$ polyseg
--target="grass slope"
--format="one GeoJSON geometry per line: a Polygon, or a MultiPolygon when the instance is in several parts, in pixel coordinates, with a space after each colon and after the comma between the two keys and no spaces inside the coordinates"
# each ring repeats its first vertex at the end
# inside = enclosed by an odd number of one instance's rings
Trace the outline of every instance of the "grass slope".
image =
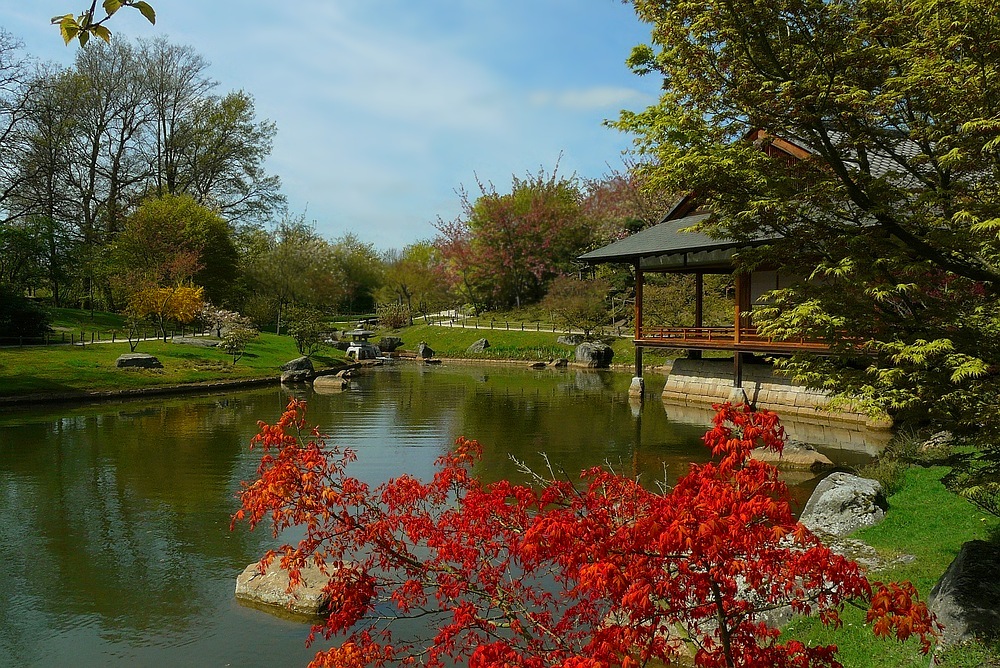
{"type": "MultiPolygon", "coordinates": [[[[983,513],[965,500],[946,490],[940,481],[948,469],[940,467],[925,468],[913,467],[907,470],[902,487],[889,498],[890,508],[883,523],[858,532],[856,536],[872,545],[883,555],[892,558],[902,555],[912,555],[915,559],[869,576],[873,580],[890,581],[909,580],[916,585],[923,600],[957,554],[963,542],[975,539],[986,539],[1000,527],[1000,519],[983,513]]],[[[846,668],[926,668],[930,660],[919,653],[917,642],[901,643],[877,640],[864,620],[864,612],[849,607],[842,616],[844,625],[836,630],[825,628],[814,618],[794,620],[785,631],[785,635],[813,644],[836,644],[840,650],[838,658],[846,668]]],[[[971,650],[956,650],[940,665],[946,668],[982,664],[969,662],[971,650]]]]}
{"type": "MultiPolygon", "coordinates": [[[[425,342],[441,357],[493,360],[506,359],[533,361],[561,358],[574,359],[574,347],[557,343],[560,333],[514,329],[506,330],[501,323],[496,329],[483,328],[479,329],[417,324],[388,334],[398,336],[404,340],[403,349],[414,350],[421,341],[425,342]],[[481,337],[490,341],[491,347],[482,353],[468,353],[467,348],[481,337]]],[[[610,343],[614,351],[613,365],[634,365],[635,353],[632,340],[628,338],[617,338],[610,343]]],[[[654,366],[665,360],[677,356],[681,351],[657,353],[645,351],[644,366],[654,366]]]]}
{"type": "MultiPolygon", "coordinates": [[[[210,381],[274,377],[278,375],[280,365],[300,355],[291,337],[263,334],[250,344],[244,357],[234,366],[230,356],[218,349],[159,341],[142,341],[136,351],[155,355],[164,365],[164,369],[117,369],[114,364],[118,356],[129,351],[128,342],[106,343],[81,346],[62,345],[0,349],[0,397],[27,394],[54,394],[111,390],[123,390],[210,381]]],[[[342,353],[328,349],[312,357],[317,367],[341,365],[342,353]]]]}

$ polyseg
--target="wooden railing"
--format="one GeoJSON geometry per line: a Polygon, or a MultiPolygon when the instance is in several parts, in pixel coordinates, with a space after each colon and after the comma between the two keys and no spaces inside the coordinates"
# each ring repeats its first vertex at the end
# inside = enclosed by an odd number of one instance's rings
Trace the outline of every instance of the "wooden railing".
{"type": "Polygon", "coordinates": [[[824,341],[808,339],[804,337],[780,340],[758,334],[755,327],[744,327],[740,329],[738,338],[735,327],[644,327],[636,339],[638,344],[655,347],[706,349],[726,349],[755,350],[777,352],[788,352],[798,350],[828,351],[829,347],[824,341]]]}

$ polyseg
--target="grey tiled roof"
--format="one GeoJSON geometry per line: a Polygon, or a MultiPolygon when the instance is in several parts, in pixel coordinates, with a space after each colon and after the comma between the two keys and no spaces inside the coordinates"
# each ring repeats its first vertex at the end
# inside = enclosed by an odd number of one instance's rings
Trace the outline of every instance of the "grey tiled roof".
{"type": "Polygon", "coordinates": [[[710,214],[698,214],[675,220],[669,220],[643,230],[609,245],[581,255],[578,259],[593,263],[620,262],[634,261],[646,257],[685,252],[694,252],[746,246],[746,242],[738,242],[734,240],[713,238],[701,232],[681,231],[707,219],[710,214]]]}
{"type": "MultiPolygon", "coordinates": [[[[707,219],[710,214],[703,213],[673,220],[667,220],[609,245],[581,255],[577,259],[592,263],[635,262],[641,259],[667,255],[686,254],[743,248],[760,244],[775,237],[762,236],[750,242],[723,238],[713,238],[701,232],[681,231],[707,219]]],[[[918,185],[916,177],[905,169],[904,164],[922,152],[919,145],[908,139],[901,139],[893,142],[891,152],[872,148],[867,153],[867,159],[871,169],[871,175],[876,178],[887,177],[895,183],[904,187],[918,185]]],[[[859,163],[858,152],[847,143],[848,135],[838,132],[831,132],[833,142],[843,153],[844,159],[850,167],[857,168],[859,163]]],[[[787,141],[811,153],[816,153],[807,143],[795,138],[782,137],[787,141]]],[[[674,215],[675,207],[666,216],[674,215]]]]}

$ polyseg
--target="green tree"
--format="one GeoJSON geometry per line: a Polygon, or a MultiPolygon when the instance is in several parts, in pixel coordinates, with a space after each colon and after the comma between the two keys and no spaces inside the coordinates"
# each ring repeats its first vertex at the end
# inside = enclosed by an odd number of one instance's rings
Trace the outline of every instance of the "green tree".
{"type": "Polygon", "coordinates": [[[741,266],[776,260],[818,280],[772,294],[771,308],[755,313],[755,322],[767,335],[803,334],[828,338],[842,355],[823,358],[801,356],[784,365],[806,382],[846,393],[907,420],[976,435],[985,444],[999,442],[1000,414],[993,396],[1000,372],[1000,240],[1000,158],[998,17],[991,4],[980,0],[800,2],[694,2],[690,0],[633,0],[638,16],[652,25],[652,44],[635,48],[629,62],[640,73],[663,77],[664,93],[659,103],[640,113],[623,113],[617,127],[635,133],[650,185],[674,192],[694,192],[715,214],[705,229],[738,239],[777,234],[778,238],[760,251],[740,253],[741,266]]]}
{"type": "Polygon", "coordinates": [[[252,314],[260,322],[274,322],[279,335],[284,322],[284,309],[291,304],[308,305],[320,308],[336,306],[344,300],[346,293],[341,266],[331,244],[317,233],[314,226],[306,222],[303,216],[295,218],[287,217],[278,223],[272,231],[258,230],[243,235],[242,242],[244,247],[243,266],[251,285],[252,294],[248,299],[252,314]]]}
{"type": "Polygon", "coordinates": [[[574,276],[560,276],[553,280],[541,305],[553,313],[561,324],[570,329],[581,329],[588,340],[595,328],[608,323],[609,309],[610,284],[602,279],[581,280],[574,276]]]}
{"type": "Polygon", "coordinates": [[[389,251],[384,256],[385,272],[384,283],[379,293],[379,301],[384,302],[397,301],[403,304],[411,315],[417,313],[425,315],[445,307],[451,303],[451,296],[445,274],[442,270],[442,258],[439,250],[432,242],[422,241],[407,246],[401,251],[389,251]]]}
{"type": "Polygon", "coordinates": [[[324,321],[323,314],[317,309],[304,306],[292,306],[287,309],[285,318],[288,334],[292,336],[301,355],[310,356],[316,353],[324,343],[323,335],[328,328],[324,321]]]}
{"type": "Polygon", "coordinates": [[[384,282],[384,261],[372,244],[362,242],[354,233],[346,233],[332,242],[331,247],[344,290],[343,300],[340,305],[344,311],[358,313],[371,312],[375,306],[374,295],[384,282]]]}

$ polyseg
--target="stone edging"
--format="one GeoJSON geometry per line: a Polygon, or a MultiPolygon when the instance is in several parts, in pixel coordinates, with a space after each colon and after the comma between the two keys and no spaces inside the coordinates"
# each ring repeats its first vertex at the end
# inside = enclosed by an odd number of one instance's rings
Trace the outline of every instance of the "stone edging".
{"type": "Polygon", "coordinates": [[[20,395],[0,398],[0,406],[10,406],[36,404],[81,402],[136,398],[151,396],[206,392],[228,389],[280,383],[280,376],[263,377],[213,381],[205,381],[180,385],[169,385],[119,390],[56,393],[50,394],[40,393],[20,395]]]}

